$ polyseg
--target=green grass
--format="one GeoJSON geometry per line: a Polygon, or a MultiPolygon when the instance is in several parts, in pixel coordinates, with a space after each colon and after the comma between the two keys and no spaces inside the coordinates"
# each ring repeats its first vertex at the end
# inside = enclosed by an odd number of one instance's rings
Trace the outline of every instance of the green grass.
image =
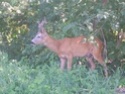
{"type": "Polygon", "coordinates": [[[64,72],[60,71],[60,70],[57,63],[55,62],[51,62],[51,65],[49,66],[45,64],[43,66],[43,63],[40,67],[32,68],[32,67],[25,64],[27,60],[24,60],[24,59],[18,62],[13,60],[8,60],[7,54],[3,53],[0,53],[0,94],[114,94],[115,90],[118,86],[120,82],[120,72],[118,69],[115,74],[106,78],[100,73],[95,70],[96,71],[90,71],[83,66],[78,66],[72,70],[71,71],[67,71],[65,70],[64,72]]]}

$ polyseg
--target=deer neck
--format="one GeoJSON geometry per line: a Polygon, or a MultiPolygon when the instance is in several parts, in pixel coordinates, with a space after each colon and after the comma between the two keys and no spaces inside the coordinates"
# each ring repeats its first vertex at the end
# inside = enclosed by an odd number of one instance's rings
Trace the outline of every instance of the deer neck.
{"type": "Polygon", "coordinates": [[[55,39],[50,36],[47,36],[45,40],[45,44],[44,45],[51,50],[57,53],[58,53],[58,51],[59,41],[55,39]]]}

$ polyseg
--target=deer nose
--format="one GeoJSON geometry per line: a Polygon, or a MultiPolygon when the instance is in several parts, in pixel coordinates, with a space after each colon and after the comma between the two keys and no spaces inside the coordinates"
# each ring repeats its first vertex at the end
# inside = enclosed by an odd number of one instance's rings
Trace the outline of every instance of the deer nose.
{"type": "Polygon", "coordinates": [[[31,40],[31,44],[35,44],[33,40],[31,40]]]}

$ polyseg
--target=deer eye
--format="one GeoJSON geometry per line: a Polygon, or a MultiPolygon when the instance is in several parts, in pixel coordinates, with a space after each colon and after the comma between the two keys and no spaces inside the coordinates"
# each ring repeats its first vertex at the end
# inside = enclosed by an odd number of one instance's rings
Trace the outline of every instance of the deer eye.
{"type": "Polygon", "coordinates": [[[41,38],[41,36],[37,36],[37,38],[41,38]]]}

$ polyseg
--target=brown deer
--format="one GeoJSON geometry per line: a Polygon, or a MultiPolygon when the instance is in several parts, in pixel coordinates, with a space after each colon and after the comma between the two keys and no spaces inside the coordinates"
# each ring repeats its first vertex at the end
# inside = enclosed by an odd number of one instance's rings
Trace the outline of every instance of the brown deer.
{"type": "Polygon", "coordinates": [[[47,33],[45,28],[44,27],[45,24],[47,23],[45,19],[39,23],[38,24],[38,31],[36,35],[32,40],[32,43],[41,45],[40,44],[44,45],[51,50],[57,54],[60,59],[61,63],[60,67],[61,69],[62,70],[63,70],[66,64],[67,64],[67,68],[69,71],[72,67],[72,61],[73,57],[85,57],[87,61],[88,61],[91,66],[92,71],[94,68],[95,70],[95,65],[93,61],[93,59],[97,60],[104,68],[105,75],[106,77],[108,76],[107,67],[104,61],[104,58],[102,57],[103,49],[103,42],[97,38],[96,38],[92,40],[93,39],[88,39],[84,36],[80,36],[72,38],[66,38],[58,40],[53,38],[47,33]],[[66,62],[67,60],[67,63],[66,62]]]}

